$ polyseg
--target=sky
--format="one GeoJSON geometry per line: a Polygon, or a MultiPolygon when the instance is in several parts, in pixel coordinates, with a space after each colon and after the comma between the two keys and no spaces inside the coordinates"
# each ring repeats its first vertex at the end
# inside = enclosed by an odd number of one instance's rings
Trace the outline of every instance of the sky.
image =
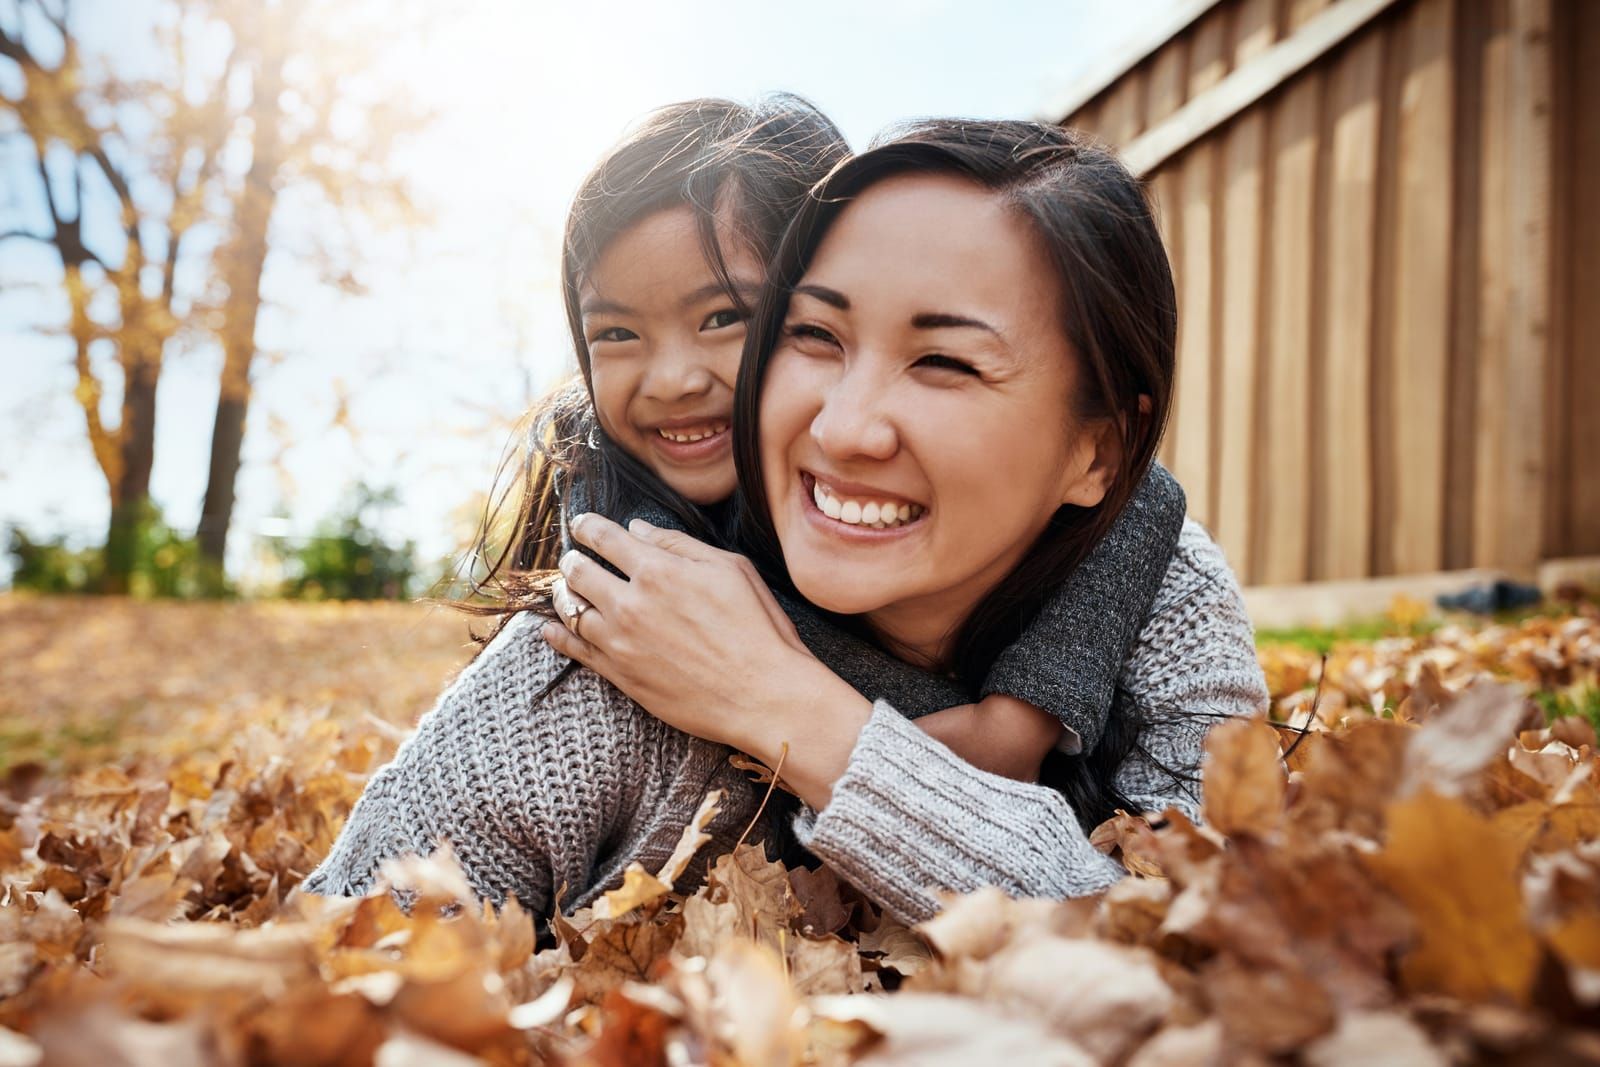
{"type": "MultiPolygon", "coordinates": [[[[293,252],[320,223],[315,206],[290,196],[280,202],[272,234],[284,250],[268,260],[257,345],[271,357],[257,371],[230,543],[230,569],[248,572],[266,537],[310,533],[355,481],[396,488],[400,503],[380,517],[388,536],[415,540],[427,560],[454,553],[466,535],[463,506],[488,488],[511,421],[537,396],[575,368],[557,294],[559,235],[570,194],[599,155],[650,107],[705,94],[748,99],[773,90],[798,91],[829,113],[857,149],[889,122],[928,115],[1051,118],[1051,106],[1146,20],[1159,19],[1177,0],[862,0],[783,4],[641,0],[554,4],[533,0],[465,0],[416,47],[390,64],[433,119],[391,162],[428,218],[422,227],[369,234],[357,272],[365,293],[355,297],[326,285],[293,252]]],[[[66,339],[49,334],[64,318],[49,250],[14,240],[0,242],[0,525],[16,522],[36,536],[64,533],[85,545],[101,538],[108,511],[105,483],[89,452],[66,339]]],[[[203,340],[171,351],[162,375],[152,493],[175,528],[193,529],[204,490],[221,352],[203,340]]],[[[121,63],[151,62],[144,0],[79,0],[75,9],[88,42],[121,63]]],[[[0,141],[0,232],[36,222],[17,154],[0,141]]]]}

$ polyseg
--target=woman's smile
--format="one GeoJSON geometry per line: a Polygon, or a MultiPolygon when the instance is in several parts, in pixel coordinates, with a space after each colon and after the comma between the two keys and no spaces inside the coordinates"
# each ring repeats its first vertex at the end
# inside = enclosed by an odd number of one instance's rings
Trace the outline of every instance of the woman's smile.
{"type": "Polygon", "coordinates": [[[813,527],[829,535],[854,543],[874,544],[902,540],[914,532],[927,516],[928,510],[924,505],[873,488],[825,478],[801,468],[795,479],[802,509],[813,527]]]}

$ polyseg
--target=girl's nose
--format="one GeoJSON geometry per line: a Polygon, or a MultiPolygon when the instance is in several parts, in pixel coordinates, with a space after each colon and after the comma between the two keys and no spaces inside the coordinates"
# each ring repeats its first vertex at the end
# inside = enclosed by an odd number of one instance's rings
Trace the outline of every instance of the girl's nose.
{"type": "Polygon", "coordinates": [[[706,395],[713,388],[714,376],[695,346],[683,344],[662,344],[650,353],[641,384],[641,393],[651,400],[667,403],[706,395]]]}

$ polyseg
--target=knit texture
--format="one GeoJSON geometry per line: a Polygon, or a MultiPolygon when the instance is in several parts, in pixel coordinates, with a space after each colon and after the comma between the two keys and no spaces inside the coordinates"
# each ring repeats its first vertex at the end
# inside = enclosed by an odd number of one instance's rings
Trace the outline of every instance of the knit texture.
{"type": "MultiPolygon", "coordinates": [[[[581,670],[544,692],[565,661],[538,637],[540,619],[524,614],[513,619],[441,696],[393,760],[372,778],[328,856],[303,884],[310,893],[353,895],[370,890],[380,861],[408,852],[427,853],[448,837],[477,893],[500,903],[510,892],[537,914],[549,914],[557,888],[567,886],[563,907],[579,907],[616,882],[631,860],[653,869],[664,861],[708,788],[728,793],[697,867],[681,884],[691,885],[710,858],[731,847],[760,804],[757,789],[725,762],[729,750],[664,726],[591,671],[581,670]]],[[[896,915],[914,921],[936,911],[935,891],[995,885],[1017,894],[1061,897],[1095,891],[1117,879],[1122,868],[1091,847],[1071,807],[1057,791],[981,772],[911,725],[897,710],[928,711],[879,699],[825,810],[800,814],[795,831],[806,846],[896,915]]],[[[1126,795],[1151,811],[1174,806],[1195,815],[1198,791],[1182,776],[1197,773],[1204,731],[1217,719],[1256,711],[1268,699],[1239,590],[1220,552],[1198,524],[1187,523],[1135,652],[1122,667],[1119,697],[1137,704],[1148,716],[1139,740],[1146,753],[1125,760],[1117,780],[1126,795]]]]}

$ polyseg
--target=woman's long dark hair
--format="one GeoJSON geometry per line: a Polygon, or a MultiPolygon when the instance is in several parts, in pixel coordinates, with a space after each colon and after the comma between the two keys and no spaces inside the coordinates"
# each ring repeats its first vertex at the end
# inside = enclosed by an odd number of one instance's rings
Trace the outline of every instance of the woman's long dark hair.
{"type": "Polygon", "coordinates": [[[842,134],[821,111],[795,95],[777,94],[750,105],[719,99],[698,99],[658,109],[601,160],[580,185],[568,215],[562,251],[562,286],[567,320],[581,376],[556,390],[521,420],[499,468],[466,564],[474,571],[466,599],[449,603],[472,614],[506,617],[526,608],[548,611],[548,580],[562,550],[563,487],[582,482],[585,509],[610,515],[652,504],[675,516],[691,535],[713,542],[725,537],[703,510],[681,497],[606,435],[595,418],[590,357],[578,299],[585,279],[611,242],[652,214],[684,205],[694,210],[704,259],[742,313],[751,313],[729,276],[719,231],[732,232],[764,265],[808,191],[849,152],[842,134]]]}
{"type": "MultiPolygon", "coordinates": [[[[1092,508],[1062,506],[1016,568],[979,604],[957,635],[948,667],[974,694],[997,658],[1108,532],[1150,465],[1167,419],[1173,380],[1177,316],[1173,279],[1152,208],[1142,184],[1110,151],[1071,130],[1032,122],[939,120],[914,124],[837,167],[806,201],[777,250],[759,308],[748,329],[734,407],[734,449],[741,488],[740,544],[772,582],[789,587],[767,501],[759,449],[759,403],[765,375],[781,336],[792,290],[805,274],[826,233],[858,194],[887,178],[911,173],[957,175],[993,193],[1035,229],[1053,266],[1065,334],[1083,374],[1071,417],[1112,420],[1120,435],[1121,462],[1102,503],[1092,508]]],[[[1086,827],[1093,827],[1120,807],[1133,808],[1115,787],[1115,772],[1137,744],[1139,721],[1130,701],[1118,703],[1095,750],[1077,757],[1053,756],[1047,761],[1045,779],[1065,792],[1086,827]]]]}

